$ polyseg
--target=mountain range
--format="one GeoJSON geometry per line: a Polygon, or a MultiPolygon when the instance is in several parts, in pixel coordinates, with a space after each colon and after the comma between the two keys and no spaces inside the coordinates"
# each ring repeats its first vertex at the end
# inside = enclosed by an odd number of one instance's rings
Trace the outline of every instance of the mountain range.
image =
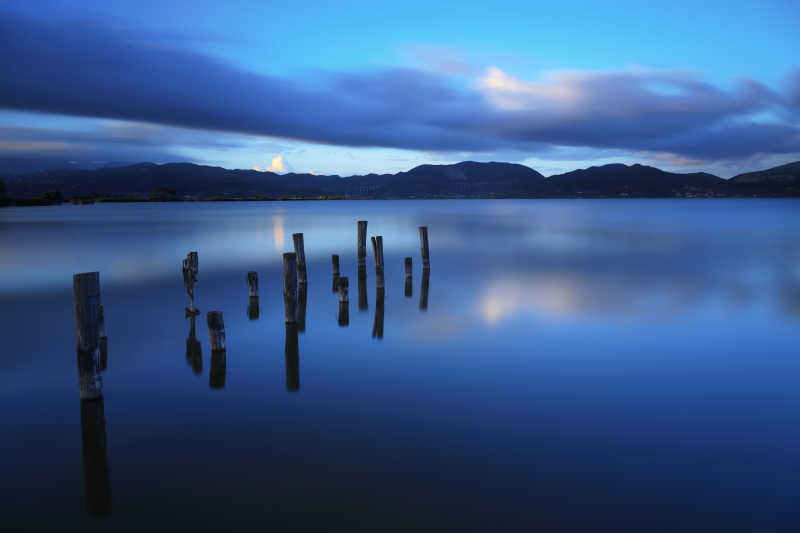
{"type": "Polygon", "coordinates": [[[353,198],[563,197],[682,197],[705,196],[800,196],[800,161],[757,172],[752,172],[725,179],[706,173],[670,173],[651,166],[615,164],[596,166],[547,177],[526,166],[509,163],[466,162],[447,165],[420,165],[406,172],[348,176],[263,172],[254,170],[235,170],[185,163],[152,164],[148,163],[92,169],[48,170],[4,177],[7,197],[38,198],[50,191],[58,191],[63,198],[103,197],[121,199],[288,198],[342,197],[353,198]]]}

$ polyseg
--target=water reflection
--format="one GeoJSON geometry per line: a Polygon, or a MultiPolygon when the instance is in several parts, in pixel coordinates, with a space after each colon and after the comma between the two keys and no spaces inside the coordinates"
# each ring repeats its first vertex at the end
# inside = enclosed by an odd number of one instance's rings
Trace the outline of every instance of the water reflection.
{"type": "Polygon", "coordinates": [[[385,288],[378,288],[376,291],[376,302],[372,335],[373,338],[382,339],[384,331],[384,308],[385,288]]]}
{"type": "Polygon", "coordinates": [[[259,296],[249,296],[249,303],[247,309],[247,315],[249,320],[255,320],[259,318],[260,309],[259,304],[259,296]]]}
{"type": "Polygon", "coordinates": [[[106,427],[104,413],[104,398],[100,396],[96,398],[80,399],[81,429],[85,488],[87,510],[88,514],[95,518],[104,518],[111,515],[111,484],[107,453],[106,427]]]}
{"type": "Polygon", "coordinates": [[[366,266],[364,265],[359,265],[358,270],[358,307],[360,311],[364,311],[368,310],[368,304],[367,289],[366,285],[367,281],[366,266]]]}
{"type": "Polygon", "coordinates": [[[213,389],[222,389],[225,387],[227,362],[225,349],[220,349],[218,350],[212,350],[209,377],[209,386],[213,389]]]}
{"type": "Polygon", "coordinates": [[[428,306],[428,298],[430,279],[430,270],[424,268],[422,275],[420,297],[419,305],[419,309],[423,311],[427,310],[428,306]]]}
{"type": "Polygon", "coordinates": [[[298,330],[296,324],[287,323],[285,331],[285,355],[286,377],[286,385],[287,391],[293,392],[298,391],[300,387],[299,366],[299,353],[298,330]]]}
{"type": "Polygon", "coordinates": [[[298,298],[296,319],[298,332],[305,332],[306,326],[306,317],[307,295],[307,283],[299,283],[297,297],[298,298]]]}
{"type": "Polygon", "coordinates": [[[186,361],[192,368],[195,375],[200,375],[202,372],[202,356],[201,343],[196,337],[196,317],[198,313],[192,313],[187,311],[186,314],[190,319],[190,329],[189,334],[186,340],[186,361]]]}

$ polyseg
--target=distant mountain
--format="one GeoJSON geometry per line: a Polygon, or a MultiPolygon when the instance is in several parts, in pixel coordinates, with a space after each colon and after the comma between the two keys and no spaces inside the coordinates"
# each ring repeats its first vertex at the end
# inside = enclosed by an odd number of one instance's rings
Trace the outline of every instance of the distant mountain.
{"type": "Polygon", "coordinates": [[[104,197],[170,198],[253,197],[281,198],[289,197],[417,198],[494,197],[640,197],[709,196],[800,196],[800,162],[753,173],[743,174],[727,180],[705,173],[680,174],[667,172],[651,166],[614,164],[587,168],[545,178],[535,170],[519,164],[462,162],[450,165],[423,165],[395,174],[373,174],[344,177],[334,175],[290,174],[228,169],[184,163],[155,164],[145,163],[118,167],[77,170],[48,170],[22,175],[6,175],[7,197],[37,198],[47,191],[60,191],[65,198],[93,196],[104,197]]]}
{"type": "Polygon", "coordinates": [[[629,166],[622,164],[609,164],[601,166],[577,170],[563,174],[551,176],[548,180],[550,194],[570,196],[673,196],[679,193],[702,193],[723,189],[728,181],[707,173],[680,174],[667,172],[654,167],[637,164],[629,166]]]}

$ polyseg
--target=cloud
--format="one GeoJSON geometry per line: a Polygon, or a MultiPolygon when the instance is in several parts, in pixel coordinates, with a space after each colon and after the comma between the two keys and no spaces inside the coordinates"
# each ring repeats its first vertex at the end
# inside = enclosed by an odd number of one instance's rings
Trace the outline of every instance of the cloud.
{"type": "Polygon", "coordinates": [[[635,68],[622,71],[559,71],[546,73],[539,79],[525,81],[493,66],[469,84],[463,76],[448,74],[449,67],[432,70],[397,69],[348,73],[317,73],[312,82],[259,74],[198,52],[168,48],[144,34],[125,33],[83,22],[40,22],[0,12],[0,59],[5,83],[0,84],[0,108],[117,119],[206,130],[275,137],[342,146],[478,152],[516,151],[531,154],[556,145],[665,153],[690,160],[744,158],[757,154],[800,153],[800,130],[795,119],[800,107],[800,82],[795,78],[785,95],[752,80],[744,80],[731,89],[717,87],[692,72],[635,68]]]}
{"type": "Polygon", "coordinates": [[[278,155],[272,159],[270,167],[265,170],[273,172],[286,172],[286,169],[284,167],[282,155],[278,155]]]}

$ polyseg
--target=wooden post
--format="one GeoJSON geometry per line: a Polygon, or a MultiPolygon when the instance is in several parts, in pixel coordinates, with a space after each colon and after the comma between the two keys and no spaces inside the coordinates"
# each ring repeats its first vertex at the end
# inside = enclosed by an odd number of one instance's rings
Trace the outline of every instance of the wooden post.
{"type": "Polygon", "coordinates": [[[420,226],[419,231],[422,259],[423,270],[431,269],[430,268],[429,241],[428,240],[428,230],[427,226],[420,226]]]}
{"type": "Polygon", "coordinates": [[[108,341],[106,333],[104,315],[104,309],[103,305],[100,305],[98,311],[98,323],[99,341],[100,363],[100,369],[103,371],[107,370],[107,341],[108,341]]]}
{"type": "Polygon", "coordinates": [[[187,314],[198,313],[200,312],[194,308],[194,285],[197,281],[199,264],[197,251],[192,251],[187,254],[187,258],[183,260],[182,268],[184,284],[190,299],[189,307],[187,309],[187,314]]]}
{"type": "Polygon", "coordinates": [[[202,356],[201,343],[196,337],[196,314],[190,314],[190,330],[189,335],[186,340],[186,358],[187,362],[192,368],[195,375],[200,375],[202,372],[202,356]]]}
{"type": "Polygon", "coordinates": [[[427,310],[428,304],[429,281],[430,279],[430,269],[423,269],[422,275],[421,290],[419,306],[419,309],[423,311],[427,310]]]}
{"type": "Polygon", "coordinates": [[[412,297],[412,258],[407,256],[404,260],[405,272],[405,278],[404,297],[412,297]]]}
{"type": "Polygon", "coordinates": [[[349,281],[348,277],[340,277],[339,280],[338,290],[339,296],[339,307],[338,322],[339,326],[347,326],[349,323],[349,281]]]}
{"type": "Polygon", "coordinates": [[[283,253],[283,292],[285,308],[285,322],[288,324],[295,324],[297,317],[297,261],[295,253],[283,253]]]}
{"type": "Polygon", "coordinates": [[[286,323],[285,350],[286,382],[287,391],[292,392],[298,391],[300,387],[299,370],[299,350],[298,333],[296,325],[286,323]]]}
{"type": "Polygon", "coordinates": [[[102,396],[94,399],[80,399],[80,410],[82,446],[84,477],[87,511],[92,518],[105,518],[110,516],[112,507],[111,492],[111,484],[107,454],[106,424],[104,414],[104,400],[102,396]]]}
{"type": "Polygon", "coordinates": [[[226,350],[225,333],[223,314],[221,311],[211,311],[207,313],[207,322],[209,330],[210,339],[210,343],[212,351],[222,350],[226,350]]]}
{"type": "Polygon", "coordinates": [[[338,292],[338,281],[340,277],[340,259],[338,254],[332,254],[332,261],[333,279],[332,288],[333,292],[338,292]]]}
{"type": "Polygon", "coordinates": [[[249,271],[247,274],[247,280],[249,295],[251,297],[258,297],[258,273],[255,271],[249,271]]]}
{"type": "Polygon", "coordinates": [[[226,350],[225,333],[223,315],[221,311],[212,311],[207,313],[207,321],[209,330],[211,349],[211,366],[209,374],[209,386],[213,389],[221,389],[225,387],[226,369],[226,350]]]}
{"type": "Polygon", "coordinates": [[[259,297],[257,296],[249,296],[249,303],[247,309],[247,315],[250,320],[254,320],[258,319],[260,314],[259,297]]]}
{"type": "Polygon", "coordinates": [[[364,311],[368,310],[368,301],[366,283],[366,266],[362,265],[358,267],[358,307],[360,311],[364,311]]]}
{"type": "Polygon", "coordinates": [[[382,339],[384,327],[384,304],[385,290],[379,287],[376,291],[376,304],[372,337],[375,338],[382,339]]]}
{"type": "Polygon", "coordinates": [[[376,288],[384,288],[384,269],[383,246],[382,236],[373,237],[373,246],[375,263],[376,273],[376,288]]]}
{"type": "Polygon", "coordinates": [[[101,308],[100,299],[99,276],[98,272],[74,274],[73,280],[74,314],[79,377],[79,389],[81,399],[95,399],[102,396],[102,379],[99,374],[101,365],[100,354],[101,308]]]}
{"type": "Polygon", "coordinates": [[[297,260],[297,272],[298,282],[301,284],[306,284],[307,280],[306,259],[304,249],[304,240],[303,233],[295,233],[293,236],[294,247],[297,260]]]}
{"type": "Polygon", "coordinates": [[[366,241],[367,229],[368,221],[358,221],[357,226],[358,226],[357,249],[357,265],[361,266],[366,264],[366,241]]]}

